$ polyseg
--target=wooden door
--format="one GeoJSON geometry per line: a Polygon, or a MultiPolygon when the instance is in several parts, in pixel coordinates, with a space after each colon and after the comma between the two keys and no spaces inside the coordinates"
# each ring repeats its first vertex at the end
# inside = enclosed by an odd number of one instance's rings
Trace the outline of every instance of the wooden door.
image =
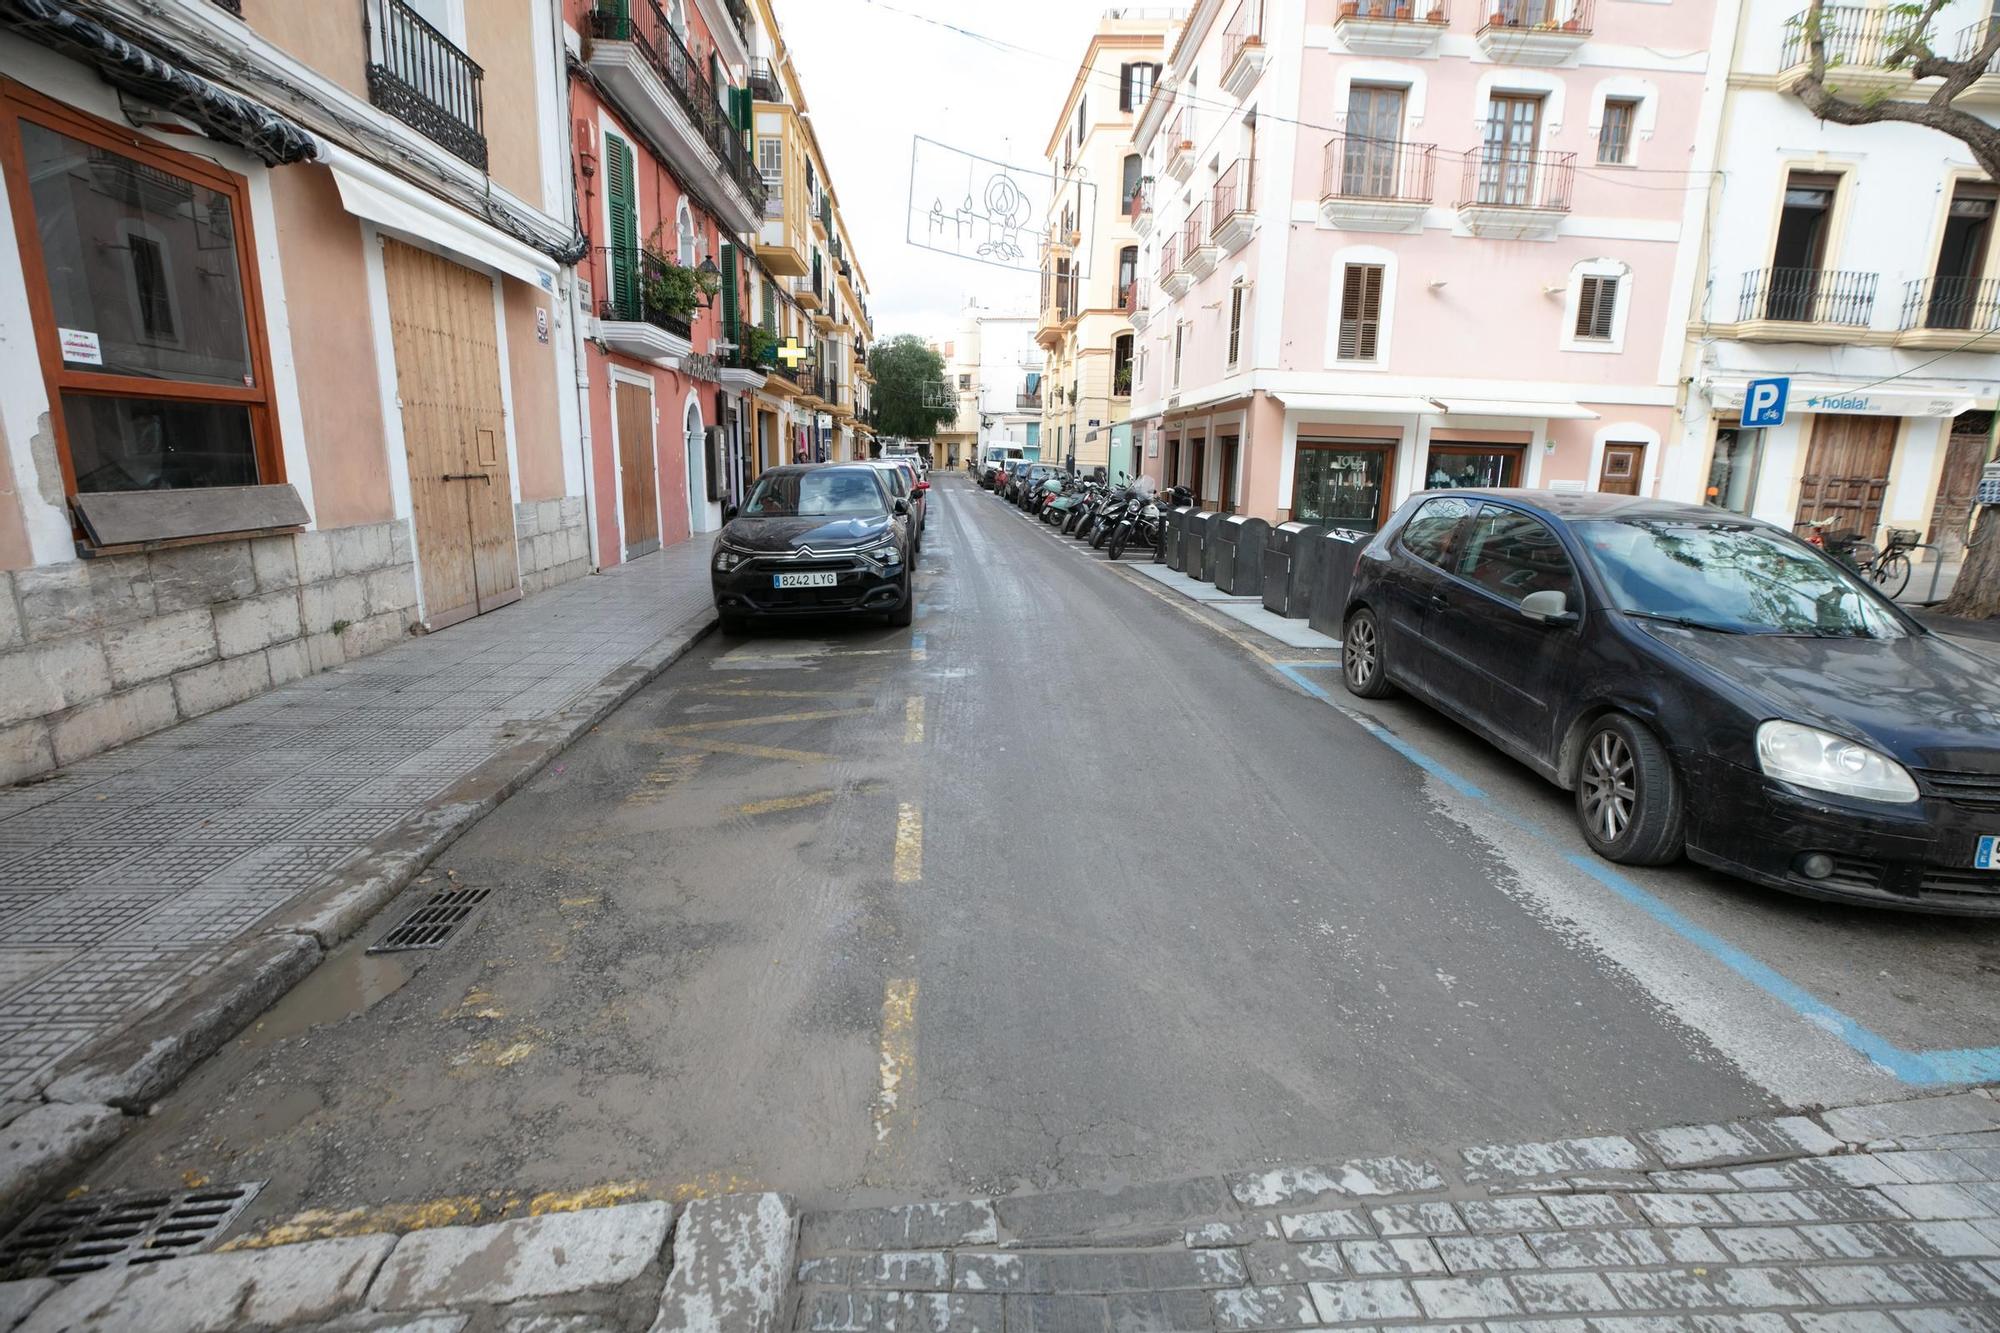
{"type": "Polygon", "coordinates": [[[1206,468],[1206,448],[1204,439],[1196,438],[1191,441],[1191,460],[1190,485],[1195,494],[1195,505],[1197,509],[1207,510],[1213,507],[1210,502],[1206,468]]]}
{"type": "Polygon", "coordinates": [[[1803,473],[1795,527],[1803,532],[1805,524],[1832,516],[1836,520],[1828,531],[1853,531],[1872,542],[1879,521],[1894,453],[1899,418],[1832,415],[1816,416],[1803,473]]]}
{"type": "Polygon", "coordinates": [[[615,429],[619,461],[625,559],[632,559],[660,548],[660,531],[652,392],[645,386],[614,379],[614,399],[615,429]]]}
{"type": "Polygon", "coordinates": [[[1533,203],[1536,157],[1539,147],[1541,98],[1522,94],[1494,94],[1491,101],[1482,156],[1479,203],[1492,205],[1527,206],[1533,203]]]}
{"type": "Polygon", "coordinates": [[[1599,492],[1638,496],[1643,469],[1644,446],[1640,444],[1607,443],[1603,452],[1598,488],[1599,492]]]}
{"type": "Polygon", "coordinates": [[[1368,198],[1393,198],[1398,196],[1400,138],[1405,110],[1406,90],[1402,88],[1356,84],[1351,89],[1346,121],[1347,136],[1344,142],[1341,189],[1344,195],[1368,198]]]}
{"type": "Polygon", "coordinates": [[[510,471],[505,444],[496,312],[490,279],[428,252],[384,238],[383,253],[425,621],[434,630],[520,599],[510,471]]]}
{"type": "Polygon", "coordinates": [[[1960,559],[1965,548],[1978,481],[1991,447],[1992,412],[1966,413],[1956,421],[1948,445],[1927,540],[1937,547],[1937,560],[1960,559]],[[1965,430],[1969,423],[1975,429],[1965,430]]]}
{"type": "Polygon", "coordinates": [[[1218,507],[1225,512],[1233,514],[1238,512],[1236,497],[1240,442],[1237,437],[1228,436],[1221,439],[1221,471],[1218,507]]]}

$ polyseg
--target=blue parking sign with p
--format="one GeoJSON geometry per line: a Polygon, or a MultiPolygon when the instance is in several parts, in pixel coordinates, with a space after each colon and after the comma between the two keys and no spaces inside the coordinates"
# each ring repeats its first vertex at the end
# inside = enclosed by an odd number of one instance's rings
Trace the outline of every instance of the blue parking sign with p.
{"type": "Polygon", "coordinates": [[[1761,428],[1781,426],[1785,421],[1789,392],[1789,377],[1776,377],[1748,381],[1740,422],[1744,428],[1761,428]]]}

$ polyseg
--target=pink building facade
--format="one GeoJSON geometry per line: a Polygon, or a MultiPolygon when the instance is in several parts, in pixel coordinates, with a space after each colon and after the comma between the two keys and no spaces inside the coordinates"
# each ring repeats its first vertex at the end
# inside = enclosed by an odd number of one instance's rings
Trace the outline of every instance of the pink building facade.
{"type": "Polygon", "coordinates": [[[1700,240],[1700,190],[1689,190],[1698,122],[1709,99],[1714,7],[1705,0],[1201,0],[1181,31],[1158,95],[1134,133],[1141,185],[1130,206],[1142,231],[1133,432],[1147,474],[1194,489],[1205,508],[1371,530],[1412,492],[1444,485],[1511,485],[1656,494],[1674,417],[1689,277],[1676,260],[1700,240]]]}

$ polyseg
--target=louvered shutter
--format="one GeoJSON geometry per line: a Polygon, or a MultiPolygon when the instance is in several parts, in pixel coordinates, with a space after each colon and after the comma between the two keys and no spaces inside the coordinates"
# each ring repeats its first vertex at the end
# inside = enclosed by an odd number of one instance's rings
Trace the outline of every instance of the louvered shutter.
{"type": "Polygon", "coordinates": [[[1228,365],[1235,366],[1240,360],[1242,321],[1245,291],[1242,286],[1238,285],[1232,288],[1232,300],[1230,320],[1228,356],[1228,365]]]}
{"type": "Polygon", "coordinates": [[[1605,276],[1585,276],[1581,281],[1577,317],[1574,333],[1577,338],[1603,340],[1611,339],[1618,286],[1618,278],[1605,276]]]}
{"type": "Polygon", "coordinates": [[[735,245],[726,242],[721,245],[721,292],[725,340],[736,345],[740,353],[743,343],[743,332],[740,317],[735,245]]]}
{"type": "Polygon", "coordinates": [[[607,201],[610,218],[610,260],[612,299],[623,318],[639,318],[638,304],[638,224],[634,191],[635,163],[630,145],[618,135],[606,134],[607,201]]]}
{"type": "Polygon", "coordinates": [[[1374,360],[1377,354],[1384,269],[1379,265],[1348,265],[1345,270],[1342,295],[1341,320],[1337,354],[1342,360],[1374,360]]]}

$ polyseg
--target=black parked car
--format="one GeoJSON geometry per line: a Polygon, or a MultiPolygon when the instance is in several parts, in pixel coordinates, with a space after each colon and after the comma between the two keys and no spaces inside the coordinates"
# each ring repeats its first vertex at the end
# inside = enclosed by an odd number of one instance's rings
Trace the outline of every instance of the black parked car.
{"type": "Polygon", "coordinates": [[[1926,630],[1850,571],[1781,529],[1710,508],[1609,495],[1499,490],[1417,495],[1360,553],[1346,610],[1344,680],[1351,693],[1376,698],[1401,686],[1573,792],[1587,843],[1611,861],[1651,865],[1689,858],[1757,883],[1809,896],[1967,915],[2000,916],[2000,676],[1990,664],[1926,630]]]}
{"type": "Polygon", "coordinates": [[[732,511],[713,548],[711,585],[724,630],[741,633],[750,617],[880,612],[894,626],[909,626],[914,610],[911,576],[914,540],[908,503],[893,496],[883,472],[868,463],[782,466],[763,473],[740,511],[732,511]]]}

